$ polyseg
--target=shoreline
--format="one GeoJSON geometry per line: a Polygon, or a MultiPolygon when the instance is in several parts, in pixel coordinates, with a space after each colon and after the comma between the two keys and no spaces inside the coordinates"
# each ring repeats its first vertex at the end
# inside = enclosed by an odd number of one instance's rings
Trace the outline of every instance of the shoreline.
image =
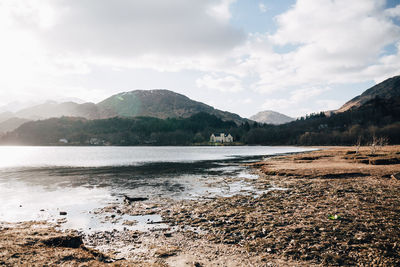
{"type": "Polygon", "coordinates": [[[8,237],[0,243],[0,264],[11,265],[32,262],[38,265],[46,263],[52,257],[63,264],[82,264],[86,262],[90,265],[151,266],[236,266],[253,265],[257,266],[350,265],[372,264],[389,266],[400,264],[400,231],[397,227],[400,223],[400,181],[396,179],[400,166],[394,159],[400,158],[400,146],[383,147],[371,156],[369,147],[361,147],[359,156],[354,153],[355,147],[324,147],[320,150],[274,156],[260,162],[245,164],[261,175],[253,182],[255,187],[266,191],[260,195],[241,195],[211,199],[174,201],[170,200],[148,201],[111,205],[99,211],[117,217],[123,214],[128,215],[161,214],[163,223],[168,224],[168,228],[145,232],[133,231],[109,231],[83,236],[82,243],[78,247],[65,249],[65,246],[45,245],[42,240],[54,235],[81,236],[77,233],[61,232],[47,224],[37,223],[0,224],[0,234],[8,237]],[[268,190],[272,187],[281,190],[268,190]]]}

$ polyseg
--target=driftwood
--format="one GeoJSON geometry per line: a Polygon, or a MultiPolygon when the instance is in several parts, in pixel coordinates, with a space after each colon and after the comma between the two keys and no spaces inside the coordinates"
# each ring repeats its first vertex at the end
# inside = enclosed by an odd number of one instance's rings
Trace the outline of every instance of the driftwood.
{"type": "Polygon", "coordinates": [[[128,204],[129,204],[133,202],[144,201],[149,199],[146,197],[131,197],[124,195],[123,194],[124,198],[124,202],[128,204]]]}
{"type": "Polygon", "coordinates": [[[390,176],[394,179],[400,180],[400,173],[398,173],[390,176]]]}

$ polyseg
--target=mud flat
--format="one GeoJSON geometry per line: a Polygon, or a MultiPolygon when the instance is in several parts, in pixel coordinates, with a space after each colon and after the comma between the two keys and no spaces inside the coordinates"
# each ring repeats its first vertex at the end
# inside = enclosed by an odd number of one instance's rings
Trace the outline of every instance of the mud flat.
{"type": "Polygon", "coordinates": [[[353,147],[332,147],[312,152],[268,158],[261,162],[247,164],[260,176],[251,180],[258,192],[236,196],[175,201],[170,199],[162,199],[117,203],[94,212],[103,214],[111,221],[123,220],[126,229],[87,233],[61,232],[47,225],[37,227],[32,223],[0,226],[0,264],[9,265],[32,263],[39,265],[48,264],[83,265],[178,266],[276,266],[365,265],[400,266],[400,146],[389,146],[373,151],[368,147],[362,147],[358,151],[353,147]],[[157,217],[147,217],[147,225],[154,226],[144,230],[131,230],[128,226],[141,223],[128,218],[152,215],[157,217]],[[72,247],[62,240],[71,238],[77,243],[72,247]]]}

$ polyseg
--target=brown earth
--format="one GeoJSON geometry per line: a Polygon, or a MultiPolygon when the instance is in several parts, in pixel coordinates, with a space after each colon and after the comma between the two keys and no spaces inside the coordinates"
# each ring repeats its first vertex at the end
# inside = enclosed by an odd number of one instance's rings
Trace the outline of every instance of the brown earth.
{"type": "Polygon", "coordinates": [[[44,222],[25,222],[27,223],[9,224],[2,223],[0,226],[0,266],[18,266],[23,265],[28,266],[54,266],[63,265],[86,266],[101,266],[112,260],[99,252],[88,248],[83,245],[82,237],[74,233],[62,233],[56,230],[44,222]]]}
{"type": "Polygon", "coordinates": [[[168,228],[146,232],[128,231],[113,231],[84,236],[84,245],[79,242],[79,238],[68,238],[75,233],[61,233],[47,226],[37,227],[32,223],[9,226],[2,225],[0,229],[0,264],[13,265],[28,263],[35,265],[85,265],[178,266],[306,266],[366,265],[400,266],[400,163],[400,146],[380,147],[374,154],[367,146],[355,153],[356,148],[346,147],[335,147],[307,153],[276,157],[248,165],[260,174],[260,178],[254,181],[254,185],[265,193],[204,200],[188,200],[178,201],[166,200],[137,202],[106,207],[101,212],[119,214],[161,214],[168,228]],[[68,245],[73,239],[75,246],[68,245]],[[88,247],[97,248],[101,253],[88,247]]]}

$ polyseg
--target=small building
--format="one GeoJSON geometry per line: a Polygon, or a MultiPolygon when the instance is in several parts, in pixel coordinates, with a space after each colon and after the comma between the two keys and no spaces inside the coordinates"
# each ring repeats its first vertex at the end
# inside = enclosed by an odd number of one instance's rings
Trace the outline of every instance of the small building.
{"type": "Polygon", "coordinates": [[[215,143],[229,143],[233,142],[233,136],[232,138],[231,134],[226,135],[223,133],[219,133],[221,134],[211,134],[210,138],[210,142],[215,143]]]}
{"type": "Polygon", "coordinates": [[[59,143],[62,143],[67,144],[68,142],[68,140],[64,138],[60,138],[62,139],[59,139],[59,143]]]}
{"type": "Polygon", "coordinates": [[[104,144],[104,140],[102,140],[98,138],[90,138],[89,140],[89,144],[92,145],[102,145],[104,144]]]}

